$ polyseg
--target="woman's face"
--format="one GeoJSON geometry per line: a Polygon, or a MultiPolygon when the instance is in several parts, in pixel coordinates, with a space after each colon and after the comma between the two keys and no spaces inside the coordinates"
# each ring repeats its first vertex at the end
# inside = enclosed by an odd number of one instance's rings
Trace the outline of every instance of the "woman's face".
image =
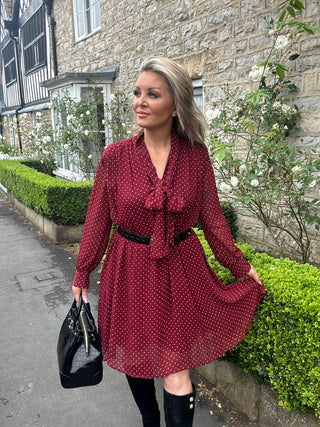
{"type": "Polygon", "coordinates": [[[134,90],[133,110],[134,110],[136,121],[139,126],[148,130],[157,130],[161,128],[165,131],[168,131],[172,129],[173,114],[175,110],[174,102],[165,82],[161,76],[156,73],[149,71],[141,73],[138,77],[134,90]]]}

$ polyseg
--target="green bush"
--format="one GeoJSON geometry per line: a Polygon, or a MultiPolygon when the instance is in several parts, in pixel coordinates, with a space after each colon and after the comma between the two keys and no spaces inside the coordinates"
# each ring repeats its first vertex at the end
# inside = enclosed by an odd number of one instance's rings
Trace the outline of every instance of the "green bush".
{"type": "MultiPolygon", "coordinates": [[[[312,409],[319,418],[320,414],[320,270],[308,264],[299,264],[288,259],[274,258],[264,253],[254,253],[248,245],[238,245],[243,252],[245,257],[256,269],[265,286],[267,293],[258,308],[254,319],[244,339],[233,349],[224,355],[226,359],[234,361],[246,371],[254,376],[258,382],[270,382],[274,390],[279,396],[281,405],[289,410],[295,408],[301,410],[312,409]]],[[[228,270],[217,263],[201,231],[195,229],[203,246],[209,263],[224,283],[228,284],[235,280],[231,275],[228,270]]]]}
{"type": "Polygon", "coordinates": [[[7,160],[2,160],[0,163],[0,181],[16,199],[26,206],[32,209],[37,213],[61,225],[75,225],[84,223],[85,218],[92,187],[92,182],[70,182],[55,178],[39,172],[33,168],[26,166],[23,161],[7,160]]]}

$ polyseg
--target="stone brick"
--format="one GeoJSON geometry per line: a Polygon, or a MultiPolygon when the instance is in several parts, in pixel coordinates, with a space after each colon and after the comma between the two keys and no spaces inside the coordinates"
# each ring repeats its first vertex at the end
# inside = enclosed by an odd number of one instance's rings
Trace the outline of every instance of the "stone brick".
{"type": "Polygon", "coordinates": [[[257,54],[244,56],[238,56],[236,59],[236,66],[239,67],[251,66],[256,64],[261,61],[261,58],[258,52],[257,54]]]}
{"type": "Polygon", "coordinates": [[[229,44],[225,46],[224,51],[225,55],[233,55],[238,54],[241,52],[245,52],[247,49],[247,40],[243,40],[236,42],[232,42],[229,44]]]}
{"type": "Polygon", "coordinates": [[[184,47],[182,43],[181,43],[177,45],[169,45],[167,48],[167,56],[170,58],[176,58],[181,56],[182,55],[184,51],[184,47]]]}
{"type": "Polygon", "coordinates": [[[307,56],[309,57],[300,56],[296,61],[296,70],[299,72],[304,72],[311,69],[320,68],[320,56],[307,56]]]}
{"type": "Polygon", "coordinates": [[[185,49],[186,53],[190,52],[191,51],[196,51],[198,47],[198,39],[196,38],[192,38],[188,40],[186,40],[185,45],[185,49]]]}
{"type": "Polygon", "coordinates": [[[222,25],[226,25],[233,21],[238,17],[238,13],[236,9],[231,7],[228,7],[228,8],[220,10],[219,12],[212,14],[209,18],[209,25],[212,26],[222,25]]]}
{"type": "Polygon", "coordinates": [[[301,52],[310,51],[312,51],[316,49],[320,49],[320,37],[316,37],[318,38],[314,38],[303,40],[300,45],[301,47],[301,52]]]}
{"type": "Polygon", "coordinates": [[[303,113],[302,115],[302,119],[300,125],[300,129],[301,133],[311,136],[315,136],[319,135],[320,131],[320,114],[313,114],[303,113]]]}
{"type": "Polygon", "coordinates": [[[230,26],[226,26],[220,30],[219,40],[220,42],[224,42],[231,39],[232,37],[232,27],[230,26]]]}
{"type": "Polygon", "coordinates": [[[241,16],[246,16],[256,12],[256,11],[263,10],[264,8],[264,3],[259,0],[253,0],[249,1],[245,0],[241,0],[240,8],[241,14],[241,16]]]}
{"type": "Polygon", "coordinates": [[[225,100],[226,96],[224,91],[219,87],[214,87],[212,88],[207,88],[205,91],[205,101],[208,103],[212,103],[216,104],[221,102],[221,101],[225,100]]]}
{"type": "Polygon", "coordinates": [[[234,35],[237,36],[241,35],[246,36],[253,33],[255,29],[256,23],[255,19],[253,18],[249,18],[251,19],[239,20],[234,24],[234,35]]]}
{"type": "Polygon", "coordinates": [[[218,69],[221,70],[226,70],[232,68],[232,67],[234,63],[233,59],[225,59],[227,60],[222,60],[218,61],[218,69]]]}
{"type": "Polygon", "coordinates": [[[303,98],[298,98],[294,101],[301,113],[308,112],[312,112],[319,111],[320,103],[320,96],[312,96],[303,98]]]}
{"type": "Polygon", "coordinates": [[[250,48],[256,49],[259,48],[264,48],[265,46],[272,45],[272,43],[271,38],[267,35],[260,35],[262,36],[254,37],[250,38],[249,43],[250,48]]]}

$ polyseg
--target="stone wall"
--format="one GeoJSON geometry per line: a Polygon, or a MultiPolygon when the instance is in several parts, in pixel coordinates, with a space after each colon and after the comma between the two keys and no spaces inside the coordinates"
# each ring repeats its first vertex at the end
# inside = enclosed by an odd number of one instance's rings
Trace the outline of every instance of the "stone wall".
{"type": "MultiPolygon", "coordinates": [[[[146,0],[101,0],[101,29],[83,40],[75,42],[73,30],[72,0],[55,0],[53,13],[57,23],[56,30],[59,75],[68,72],[95,72],[119,65],[119,76],[115,81],[115,87],[131,94],[138,68],[144,58],[154,55],[167,56],[183,64],[187,69],[192,78],[201,78],[203,83],[204,97],[204,110],[214,108],[223,97],[222,85],[228,83],[236,97],[254,89],[247,76],[252,67],[266,58],[272,42],[268,34],[265,17],[274,16],[274,10],[281,1],[271,0],[146,0]]],[[[310,148],[320,143],[320,38],[319,33],[312,35],[303,32],[297,46],[300,57],[291,63],[290,76],[300,90],[288,102],[297,105],[301,112],[300,130],[295,143],[310,148]]],[[[262,228],[258,235],[251,232],[258,229],[256,224],[252,224],[252,219],[243,212],[241,218],[240,229],[246,237],[263,250],[266,235],[262,228]]],[[[305,0],[305,9],[298,18],[312,25],[320,26],[320,6],[318,0],[305,0]]],[[[315,196],[320,196],[318,188],[315,196]]]]}

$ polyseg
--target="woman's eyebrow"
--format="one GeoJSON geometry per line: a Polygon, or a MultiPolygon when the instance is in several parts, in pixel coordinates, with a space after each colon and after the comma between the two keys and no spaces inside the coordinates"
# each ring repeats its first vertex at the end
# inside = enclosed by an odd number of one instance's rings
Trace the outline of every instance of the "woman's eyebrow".
{"type": "MultiPolygon", "coordinates": [[[[161,91],[162,89],[158,87],[150,87],[146,89],[150,90],[154,90],[155,89],[161,91]]],[[[138,86],[133,87],[136,89],[140,89],[140,87],[138,86]]]]}

